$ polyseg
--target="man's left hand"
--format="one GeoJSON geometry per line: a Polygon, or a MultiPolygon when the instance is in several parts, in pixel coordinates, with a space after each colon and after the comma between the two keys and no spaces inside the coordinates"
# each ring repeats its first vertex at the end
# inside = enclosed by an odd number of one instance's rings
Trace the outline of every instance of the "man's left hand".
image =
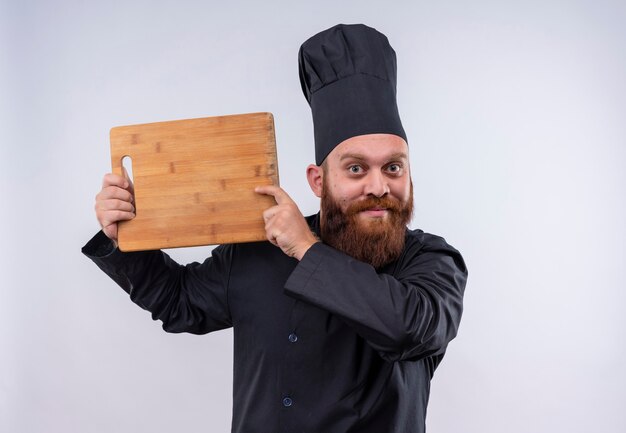
{"type": "Polygon", "coordinates": [[[270,208],[263,212],[263,216],[265,223],[266,236],[271,243],[281,248],[282,251],[289,256],[301,260],[308,249],[318,240],[312,232],[297,205],[283,189],[277,186],[270,185],[268,186],[260,186],[255,188],[256,193],[274,196],[277,205],[270,208]]]}

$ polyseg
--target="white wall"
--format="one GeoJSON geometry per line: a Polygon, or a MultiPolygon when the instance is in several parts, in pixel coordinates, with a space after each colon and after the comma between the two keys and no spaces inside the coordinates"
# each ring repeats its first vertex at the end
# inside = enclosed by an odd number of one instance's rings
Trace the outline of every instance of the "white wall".
{"type": "MultiPolygon", "coordinates": [[[[230,330],[205,336],[169,335],[79,252],[82,245],[98,230],[92,206],[103,174],[109,170],[108,130],[115,125],[266,110],[275,113],[281,184],[307,213],[315,212],[317,203],[305,184],[304,169],[313,159],[312,128],[309,109],[301,93],[297,75],[297,49],[306,38],[339,22],[364,22],[387,34],[399,57],[399,107],[409,137],[417,208],[413,226],[442,235],[464,254],[470,271],[462,329],[433,380],[428,422],[431,433],[626,432],[625,232],[626,4],[620,0],[532,1],[363,2],[71,1],[1,1],[0,8],[0,175],[2,247],[0,254],[0,432],[227,432],[230,427],[232,363],[230,330]]],[[[171,251],[181,261],[203,260],[210,247],[171,251]]]]}

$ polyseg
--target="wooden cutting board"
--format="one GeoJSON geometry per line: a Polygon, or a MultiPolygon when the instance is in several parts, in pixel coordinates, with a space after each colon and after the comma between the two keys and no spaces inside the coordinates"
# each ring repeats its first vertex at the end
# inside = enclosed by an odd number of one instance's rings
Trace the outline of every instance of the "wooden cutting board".
{"type": "Polygon", "coordinates": [[[114,127],[110,131],[111,152],[113,173],[123,175],[123,159],[127,156],[131,157],[135,197],[136,216],[133,220],[121,222],[118,227],[118,243],[121,251],[132,251],[266,240],[262,211],[276,204],[273,197],[256,194],[253,187],[260,185],[279,184],[278,175],[273,115],[269,113],[252,113],[114,127]]]}

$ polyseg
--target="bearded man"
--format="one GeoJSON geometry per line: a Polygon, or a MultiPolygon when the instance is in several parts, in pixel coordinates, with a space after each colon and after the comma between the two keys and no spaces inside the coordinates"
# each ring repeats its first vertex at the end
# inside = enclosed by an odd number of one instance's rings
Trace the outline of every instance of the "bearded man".
{"type": "Polygon", "coordinates": [[[117,222],[133,218],[132,187],[124,178],[107,173],[96,201],[96,213],[102,229],[82,250],[129,294],[132,300],[162,322],[166,331],[202,334],[233,326],[234,334],[233,432],[285,432],[342,433],[346,432],[401,433],[423,432],[431,378],[459,327],[467,269],[459,252],[437,236],[406,228],[412,216],[413,200],[407,140],[396,106],[396,57],[384,34],[364,25],[337,25],[312,37],[303,44],[299,54],[300,80],[313,114],[316,162],[307,168],[307,179],[314,194],[322,200],[319,214],[305,218],[289,195],[277,186],[256,187],[256,193],[273,195],[277,204],[263,212],[268,242],[220,245],[205,262],[179,265],[161,251],[123,253],[116,248],[117,222]]]}

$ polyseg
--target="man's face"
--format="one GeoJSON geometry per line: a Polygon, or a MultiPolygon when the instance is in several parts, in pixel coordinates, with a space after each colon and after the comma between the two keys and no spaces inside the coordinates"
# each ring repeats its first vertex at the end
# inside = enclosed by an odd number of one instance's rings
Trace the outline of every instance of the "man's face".
{"type": "Polygon", "coordinates": [[[322,198],[321,207],[321,235],[324,242],[358,259],[369,263],[378,268],[396,259],[403,249],[406,224],[410,221],[413,206],[407,143],[402,139],[394,135],[386,134],[371,134],[351,138],[338,145],[328,156],[323,164],[321,188],[315,192],[322,198]]]}
{"type": "MultiPolygon", "coordinates": [[[[407,144],[403,139],[395,135],[387,134],[370,134],[350,138],[337,146],[328,156],[325,161],[324,180],[330,196],[334,198],[344,212],[353,204],[366,201],[373,197],[384,198],[397,201],[402,204],[406,204],[411,196],[411,186],[407,144]]],[[[358,213],[359,220],[364,224],[375,222],[388,219],[390,214],[386,209],[375,207],[364,209],[358,213]]]]}

